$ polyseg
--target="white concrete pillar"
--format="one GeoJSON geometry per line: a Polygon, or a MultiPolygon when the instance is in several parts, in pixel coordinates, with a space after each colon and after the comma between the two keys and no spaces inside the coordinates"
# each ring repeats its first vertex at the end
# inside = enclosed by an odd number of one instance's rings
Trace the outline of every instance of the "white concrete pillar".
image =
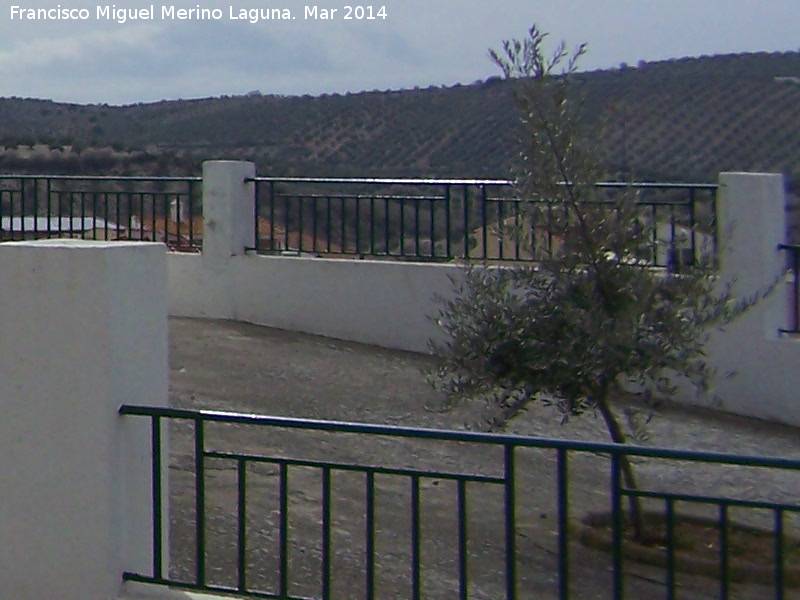
{"type": "MultiPolygon", "coordinates": [[[[746,297],[765,290],[785,275],[786,254],[778,248],[778,244],[785,241],[786,229],[784,184],[782,175],[758,173],[721,173],[717,200],[718,246],[721,281],[732,282],[734,294],[738,297],[746,297]]],[[[784,289],[776,289],[774,293],[743,319],[740,328],[746,325],[756,328],[752,334],[776,340],[779,328],[786,326],[787,317],[784,289]]]]}
{"type": "Polygon", "coordinates": [[[245,181],[255,176],[255,165],[249,162],[233,161],[208,161],[203,163],[203,257],[209,261],[226,261],[232,256],[244,254],[246,248],[255,248],[254,216],[255,200],[255,183],[245,181]]]}
{"type": "Polygon", "coordinates": [[[785,240],[785,195],[782,175],[776,174],[722,173],[720,177],[717,206],[718,226],[718,245],[721,281],[731,283],[734,298],[747,297],[776,285],[771,294],[760,301],[720,331],[712,331],[707,350],[710,363],[717,371],[713,392],[722,409],[730,412],[794,424],[800,423],[800,412],[795,401],[797,385],[794,375],[800,348],[794,340],[781,337],[778,330],[788,324],[787,297],[788,287],[785,283],[786,255],[777,246],[785,240]]]}
{"type": "Polygon", "coordinates": [[[118,593],[123,570],[150,572],[152,564],[151,492],[149,423],[145,420],[117,415],[122,403],[161,405],[167,404],[167,306],[165,246],[157,243],[46,240],[0,244],[0,303],[3,313],[0,341],[0,491],[0,598],[79,600],[107,600],[118,593]]]}

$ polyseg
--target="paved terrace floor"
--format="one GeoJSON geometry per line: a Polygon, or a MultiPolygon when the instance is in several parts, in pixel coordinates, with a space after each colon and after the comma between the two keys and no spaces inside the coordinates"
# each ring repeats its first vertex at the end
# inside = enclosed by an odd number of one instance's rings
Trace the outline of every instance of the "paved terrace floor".
{"type": "MultiPolygon", "coordinates": [[[[463,428],[475,418],[464,410],[440,411],[441,399],[427,382],[423,371],[434,366],[430,357],[232,322],[175,318],[170,320],[170,403],[178,407],[204,408],[288,416],[442,428],[463,428]]],[[[346,460],[430,465],[494,473],[497,461],[485,449],[441,444],[423,448],[389,439],[374,444],[342,435],[337,438],[287,431],[272,433],[223,427],[208,434],[209,445],[248,451],[326,457],[343,452],[346,460]]],[[[703,409],[669,408],[656,415],[649,426],[648,445],[800,458],[800,430],[703,409]]],[[[556,554],[553,452],[531,451],[519,458],[520,597],[556,598],[556,554]]],[[[681,464],[664,465],[642,461],[636,466],[643,483],[676,491],[725,494],[796,502],[800,494],[800,473],[767,473],[753,468],[681,464]]],[[[423,485],[423,559],[437,566],[422,582],[426,598],[456,597],[454,520],[455,506],[448,482],[431,481],[423,485]]],[[[338,597],[363,598],[363,482],[334,477],[334,591],[338,597]]],[[[319,596],[319,475],[303,472],[291,477],[291,593],[319,596]]],[[[378,483],[377,504],[378,598],[409,597],[407,568],[394,571],[392,565],[408,565],[406,527],[392,528],[407,518],[408,494],[398,483],[378,483]]],[[[476,572],[471,583],[471,598],[502,598],[502,515],[497,506],[502,494],[496,489],[470,499],[470,565],[476,572]]],[[[193,485],[190,428],[178,425],[172,429],[172,574],[193,576],[193,485]]],[[[209,578],[229,585],[237,580],[232,555],[235,482],[229,464],[209,469],[209,578]]],[[[268,589],[277,585],[274,495],[258,492],[275,484],[275,472],[248,474],[248,509],[255,524],[248,538],[250,578],[268,589]]],[[[608,458],[587,454],[570,460],[572,528],[577,530],[581,515],[608,507],[608,458]]],[[[552,437],[606,441],[601,419],[588,415],[561,426],[560,417],[552,408],[538,406],[521,415],[509,428],[510,432],[552,437]]],[[[586,549],[575,540],[571,545],[573,598],[610,598],[610,562],[606,554],[586,549]]],[[[631,597],[667,597],[659,570],[640,566],[628,566],[626,581],[631,597]]],[[[717,598],[718,588],[705,578],[679,574],[679,598],[717,598]]],[[[736,598],[774,597],[770,587],[735,585],[736,598]]],[[[769,513],[752,517],[769,523],[769,513]]]]}

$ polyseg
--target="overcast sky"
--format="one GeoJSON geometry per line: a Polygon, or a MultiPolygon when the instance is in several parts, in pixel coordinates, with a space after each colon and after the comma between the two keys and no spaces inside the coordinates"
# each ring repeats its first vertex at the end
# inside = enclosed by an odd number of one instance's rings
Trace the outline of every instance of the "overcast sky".
{"type": "MultiPolygon", "coordinates": [[[[154,3],[152,19],[122,22],[98,16],[98,7],[111,6],[83,0],[9,0],[0,11],[0,96],[38,97],[70,102],[118,104],[246,93],[250,91],[293,95],[470,83],[498,73],[487,57],[487,48],[498,48],[505,39],[522,37],[534,21],[556,41],[564,38],[570,45],[587,42],[589,50],[581,65],[585,69],[605,68],[645,60],[751,51],[797,51],[800,46],[800,0],[389,0],[371,4],[374,20],[346,20],[346,3],[317,4],[318,8],[338,9],[329,20],[305,18],[305,6],[315,6],[294,0],[244,0],[154,3]],[[11,12],[15,2],[29,9],[85,9],[89,19],[22,20],[11,12]],[[292,20],[266,20],[255,23],[230,17],[241,9],[277,8],[291,11],[292,20]],[[164,7],[218,9],[219,20],[183,20],[163,18],[164,7]],[[383,5],[386,18],[378,15],[383,5]]],[[[116,9],[150,9],[151,3],[116,0],[116,9]]]]}

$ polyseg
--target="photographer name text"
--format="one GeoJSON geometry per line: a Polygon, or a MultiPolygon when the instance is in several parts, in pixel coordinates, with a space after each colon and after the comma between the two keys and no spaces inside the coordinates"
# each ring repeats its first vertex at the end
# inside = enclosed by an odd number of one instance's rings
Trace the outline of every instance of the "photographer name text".
{"type": "Polygon", "coordinates": [[[215,21],[226,20],[253,23],[299,19],[317,21],[332,21],[336,20],[359,21],[385,20],[387,15],[386,6],[358,5],[323,6],[313,5],[305,5],[302,11],[285,8],[243,8],[230,6],[226,9],[216,8],[204,8],[197,4],[194,8],[184,8],[171,5],[151,5],[146,8],[121,8],[114,5],[98,5],[94,9],[63,7],[59,5],[54,8],[33,8],[11,5],[9,18],[13,21],[86,21],[91,20],[116,22],[120,24],[133,21],[215,21]]]}

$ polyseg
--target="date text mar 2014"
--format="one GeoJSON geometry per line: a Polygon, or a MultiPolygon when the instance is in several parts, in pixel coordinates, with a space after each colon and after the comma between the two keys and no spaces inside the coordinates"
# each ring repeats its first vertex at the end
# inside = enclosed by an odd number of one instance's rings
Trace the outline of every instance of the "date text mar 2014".
{"type": "Polygon", "coordinates": [[[316,5],[306,5],[304,11],[304,19],[309,20],[333,20],[337,19],[348,20],[375,20],[379,19],[384,20],[387,18],[386,6],[355,6],[347,5],[337,8],[323,8],[316,5]]]}

